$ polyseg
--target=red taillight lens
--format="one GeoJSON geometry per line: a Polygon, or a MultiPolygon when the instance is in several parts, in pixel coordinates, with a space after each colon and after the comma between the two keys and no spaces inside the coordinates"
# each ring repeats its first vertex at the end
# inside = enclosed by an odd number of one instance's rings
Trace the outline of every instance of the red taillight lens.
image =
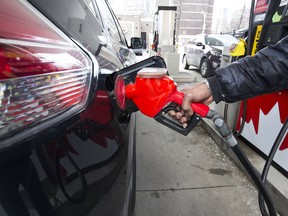
{"type": "MultiPolygon", "coordinates": [[[[34,47],[30,44],[26,42],[25,46],[21,45],[9,44],[0,43],[0,80],[8,79],[13,78],[25,77],[50,73],[69,71],[81,70],[87,66],[87,61],[84,56],[77,48],[69,47],[63,47],[59,48],[47,45],[44,47],[34,47]]],[[[13,40],[8,42],[13,43],[13,40]]]]}
{"type": "Polygon", "coordinates": [[[4,1],[3,6],[1,2],[0,17],[1,21],[0,28],[0,140],[9,137],[12,133],[40,123],[68,112],[71,113],[75,112],[82,108],[86,104],[92,73],[91,60],[68,38],[60,32],[39,14],[33,8],[23,1],[4,1]],[[21,27],[25,21],[25,28],[21,27]]]}
{"type": "Polygon", "coordinates": [[[126,106],[126,100],[125,85],[124,80],[121,76],[117,76],[116,80],[115,81],[115,97],[117,104],[118,105],[120,109],[125,110],[126,106]]]}

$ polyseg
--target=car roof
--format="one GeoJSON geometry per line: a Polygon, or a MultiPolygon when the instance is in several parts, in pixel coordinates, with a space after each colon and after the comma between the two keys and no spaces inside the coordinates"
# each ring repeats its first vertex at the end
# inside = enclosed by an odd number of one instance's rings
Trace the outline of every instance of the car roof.
{"type": "Polygon", "coordinates": [[[198,35],[194,35],[190,40],[191,41],[194,39],[198,37],[202,37],[204,38],[209,37],[214,38],[220,41],[225,45],[223,46],[229,46],[234,43],[238,43],[239,41],[239,40],[231,35],[227,34],[196,34],[198,35]]]}

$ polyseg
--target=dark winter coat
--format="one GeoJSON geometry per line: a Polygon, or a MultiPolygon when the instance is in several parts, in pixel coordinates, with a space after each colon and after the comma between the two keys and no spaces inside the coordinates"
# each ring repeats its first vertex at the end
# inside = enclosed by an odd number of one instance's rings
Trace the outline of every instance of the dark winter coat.
{"type": "Polygon", "coordinates": [[[233,102],[263,94],[270,93],[288,88],[288,36],[287,36],[274,45],[269,46],[261,50],[253,57],[246,57],[223,68],[218,69],[215,76],[208,78],[209,85],[215,102],[223,101],[228,102],[233,102]]]}

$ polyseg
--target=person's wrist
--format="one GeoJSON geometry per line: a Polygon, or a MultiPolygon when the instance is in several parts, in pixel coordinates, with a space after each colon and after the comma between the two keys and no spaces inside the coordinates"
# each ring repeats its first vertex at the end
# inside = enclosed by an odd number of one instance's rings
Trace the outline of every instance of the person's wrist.
{"type": "Polygon", "coordinates": [[[207,79],[206,78],[203,82],[203,85],[204,83],[207,87],[210,93],[211,93],[211,91],[209,83],[207,79]]]}

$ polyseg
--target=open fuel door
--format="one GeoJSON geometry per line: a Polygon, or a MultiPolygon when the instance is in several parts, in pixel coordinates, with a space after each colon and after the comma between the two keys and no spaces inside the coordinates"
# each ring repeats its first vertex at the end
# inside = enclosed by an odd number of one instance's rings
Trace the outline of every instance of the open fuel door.
{"type": "MultiPolygon", "coordinates": [[[[138,72],[142,69],[151,67],[156,68],[166,68],[166,64],[163,58],[159,56],[154,56],[144,60],[115,72],[108,76],[106,80],[106,85],[109,90],[115,93],[115,92],[121,90],[125,86],[130,83],[134,83],[138,72]]],[[[138,109],[136,105],[130,100],[128,101],[117,101],[118,105],[121,104],[125,104],[125,110],[123,106],[122,109],[128,112],[128,113],[137,111],[138,109]]],[[[125,100],[125,95],[123,95],[122,99],[125,100]]],[[[121,93],[117,92],[117,93],[121,95],[121,93]]],[[[167,74],[168,76],[168,71],[167,74]]]]}
{"type": "Polygon", "coordinates": [[[153,56],[137,63],[129,66],[113,73],[108,77],[107,76],[106,85],[109,89],[113,90],[115,86],[116,77],[120,75],[124,80],[125,84],[127,84],[135,81],[136,76],[138,72],[139,71],[143,68],[150,67],[162,68],[166,68],[166,64],[163,58],[159,56],[153,56]]]}

